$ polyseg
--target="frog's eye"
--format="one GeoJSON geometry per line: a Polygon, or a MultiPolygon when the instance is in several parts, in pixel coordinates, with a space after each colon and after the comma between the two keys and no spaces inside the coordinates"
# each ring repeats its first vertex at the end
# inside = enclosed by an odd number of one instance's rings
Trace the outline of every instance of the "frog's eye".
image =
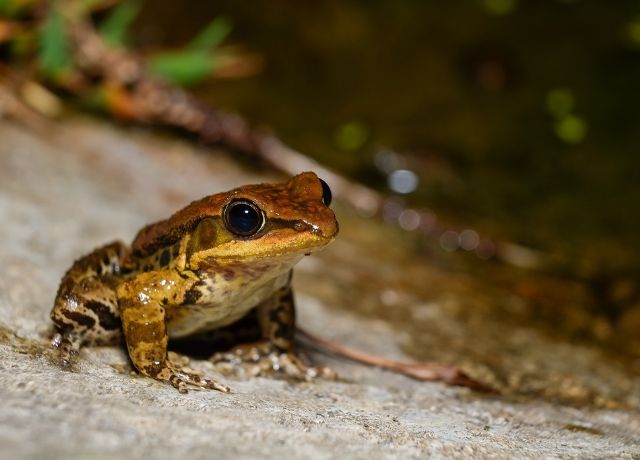
{"type": "Polygon", "coordinates": [[[246,200],[236,200],[227,205],[224,211],[224,223],[228,230],[238,235],[247,237],[255,234],[262,229],[265,221],[263,213],[253,202],[246,200]]]}
{"type": "Polygon", "coordinates": [[[320,179],[319,178],[322,188],[322,193],[323,191],[322,199],[325,206],[329,206],[331,204],[332,200],[332,194],[331,190],[329,186],[324,180],[320,179]]]}

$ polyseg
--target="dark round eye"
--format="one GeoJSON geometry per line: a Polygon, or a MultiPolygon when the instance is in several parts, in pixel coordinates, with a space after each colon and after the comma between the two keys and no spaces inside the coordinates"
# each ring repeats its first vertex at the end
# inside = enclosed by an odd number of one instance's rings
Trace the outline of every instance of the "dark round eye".
{"type": "Polygon", "coordinates": [[[229,231],[241,236],[251,236],[258,232],[262,227],[264,223],[264,217],[262,212],[253,202],[246,200],[239,200],[230,203],[225,209],[224,216],[225,225],[229,231]]]}
{"type": "Polygon", "coordinates": [[[332,200],[332,194],[331,190],[329,186],[324,180],[320,179],[319,178],[322,188],[323,195],[322,198],[323,202],[325,206],[329,206],[331,204],[332,200]]]}

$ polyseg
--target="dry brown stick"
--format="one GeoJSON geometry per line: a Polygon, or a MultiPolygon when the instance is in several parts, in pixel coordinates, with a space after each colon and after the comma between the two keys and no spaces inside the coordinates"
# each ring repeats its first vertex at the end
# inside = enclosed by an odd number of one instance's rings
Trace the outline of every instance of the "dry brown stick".
{"type": "MultiPolygon", "coordinates": [[[[256,158],[279,171],[292,175],[308,170],[313,170],[327,182],[336,196],[362,214],[367,216],[380,215],[385,201],[384,195],[366,186],[352,181],[288,146],[275,136],[255,128],[239,115],[218,109],[197,99],[186,91],[159,79],[149,73],[142,59],[136,54],[124,48],[115,48],[107,45],[91,25],[85,22],[73,22],[70,27],[74,53],[74,58],[77,69],[89,81],[98,75],[106,88],[110,89],[116,114],[134,121],[167,126],[180,129],[193,134],[207,144],[219,144],[252,158],[256,158]]],[[[541,268],[546,265],[543,255],[529,249],[502,242],[496,242],[495,249],[497,257],[509,263],[525,263],[530,268],[541,268]]],[[[433,235],[440,235],[447,229],[444,225],[436,223],[428,232],[433,235]]]]}
{"type": "Polygon", "coordinates": [[[377,214],[383,202],[382,195],[367,187],[350,181],[286,145],[275,136],[255,129],[239,115],[223,111],[202,102],[180,88],[162,81],[147,72],[143,61],[135,54],[123,48],[109,47],[88,23],[72,23],[71,33],[76,69],[88,80],[98,75],[106,87],[111,89],[113,97],[120,101],[117,105],[118,115],[139,122],[154,123],[181,129],[192,133],[208,144],[219,144],[248,156],[258,158],[277,170],[293,175],[305,170],[313,170],[328,183],[336,195],[361,212],[370,215],[377,214]]]}
{"type": "Polygon", "coordinates": [[[307,340],[335,354],[357,362],[385,369],[406,375],[420,381],[441,381],[454,386],[463,386],[480,392],[495,393],[496,390],[470,377],[456,366],[433,362],[409,363],[387,359],[380,356],[354,350],[336,342],[315,335],[299,327],[296,331],[307,340]]]}

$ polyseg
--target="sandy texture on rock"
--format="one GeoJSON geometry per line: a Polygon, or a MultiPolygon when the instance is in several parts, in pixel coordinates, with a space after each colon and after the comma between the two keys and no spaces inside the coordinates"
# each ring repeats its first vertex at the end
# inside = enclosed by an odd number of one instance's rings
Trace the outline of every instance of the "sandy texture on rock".
{"type": "MultiPolygon", "coordinates": [[[[94,121],[70,120],[37,134],[6,121],[0,123],[0,342],[0,450],[3,458],[155,458],[427,458],[640,458],[640,418],[632,396],[638,391],[638,376],[623,374],[628,386],[620,390],[631,396],[617,409],[564,405],[545,399],[477,395],[467,390],[419,382],[309,351],[312,361],[334,367],[344,379],[296,384],[269,378],[246,380],[221,377],[234,391],[227,395],[212,391],[192,391],[185,395],[151,380],[133,376],[122,348],[112,347],[85,350],[77,372],[65,372],[51,364],[42,352],[50,325],[48,315],[60,277],[75,258],[98,245],[118,238],[128,242],[144,223],[165,217],[191,200],[249,182],[274,179],[243,171],[224,156],[207,155],[182,142],[138,132],[124,132],[94,121]]],[[[367,254],[356,240],[347,238],[343,244],[327,250],[328,255],[306,259],[297,282],[300,323],[317,332],[391,356],[403,357],[401,335],[383,321],[350,312],[349,304],[340,304],[339,297],[324,296],[323,283],[336,283],[327,273],[336,251],[367,254]]],[[[602,365],[599,354],[567,343],[563,352],[588,369],[602,365]]],[[[539,344],[531,354],[553,353],[554,348],[538,337],[523,341],[517,359],[526,361],[533,339],[539,344]]],[[[432,314],[435,307],[423,302],[418,317],[432,314]]],[[[214,374],[211,364],[195,360],[193,366],[214,374]]],[[[402,271],[402,267],[389,265],[390,272],[402,271]]]]}

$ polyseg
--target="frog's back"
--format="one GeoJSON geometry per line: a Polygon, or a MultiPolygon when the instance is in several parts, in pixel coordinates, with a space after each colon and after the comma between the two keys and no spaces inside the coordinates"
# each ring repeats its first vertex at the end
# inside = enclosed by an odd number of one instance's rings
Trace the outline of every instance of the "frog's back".
{"type": "Polygon", "coordinates": [[[136,235],[131,245],[132,255],[139,258],[149,257],[160,250],[178,243],[183,237],[193,231],[201,220],[210,217],[220,217],[220,210],[226,200],[225,194],[218,194],[209,196],[193,202],[167,219],[145,226],[136,235]]]}

